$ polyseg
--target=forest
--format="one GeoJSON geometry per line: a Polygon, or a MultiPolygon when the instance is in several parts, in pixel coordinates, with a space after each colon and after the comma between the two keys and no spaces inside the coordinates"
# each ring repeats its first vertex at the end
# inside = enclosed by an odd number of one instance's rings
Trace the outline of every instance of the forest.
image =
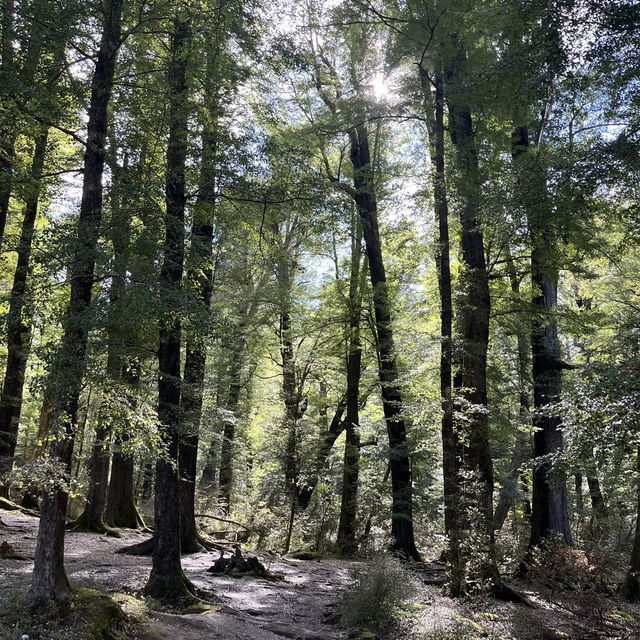
{"type": "Polygon", "coordinates": [[[0,0],[0,637],[9,640],[246,638],[470,640],[474,638],[640,638],[640,3],[629,0],[0,0]]]}

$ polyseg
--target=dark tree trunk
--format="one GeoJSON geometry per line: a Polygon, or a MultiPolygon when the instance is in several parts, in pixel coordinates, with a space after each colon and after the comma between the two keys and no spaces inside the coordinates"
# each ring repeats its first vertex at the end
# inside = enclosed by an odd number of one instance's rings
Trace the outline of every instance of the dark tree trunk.
{"type": "MultiPolygon", "coordinates": [[[[104,28],[92,81],[92,89],[87,128],[87,143],[84,162],[84,178],[77,237],[71,274],[71,295],[65,323],[64,341],[56,366],[59,373],[56,383],[54,409],[57,416],[65,415],[56,427],[57,440],[51,446],[51,458],[60,462],[68,475],[70,471],[78,403],[85,365],[88,332],[87,317],[91,299],[99,231],[102,214],[102,180],[109,107],[117,54],[120,44],[122,0],[112,0],[106,4],[104,28]]],[[[50,600],[60,601],[66,599],[69,593],[69,586],[64,567],[64,532],[68,495],[62,486],[44,495],[35,558],[31,589],[36,600],[42,602],[50,600]]]]}
{"type": "Polygon", "coordinates": [[[596,519],[602,524],[606,521],[608,514],[608,510],[603,496],[598,478],[594,473],[587,473],[587,480],[592,507],[592,512],[596,519]]]}
{"type": "Polygon", "coordinates": [[[561,471],[556,471],[549,457],[559,454],[562,449],[562,432],[560,428],[560,417],[544,411],[545,407],[558,401],[560,397],[562,382],[561,378],[562,366],[556,319],[558,274],[555,228],[546,185],[546,178],[541,158],[536,154],[526,165],[517,159],[530,148],[527,127],[519,127],[514,134],[514,156],[521,168],[528,169],[526,190],[523,199],[527,216],[532,246],[531,263],[533,289],[532,304],[537,313],[532,322],[531,342],[533,359],[532,364],[534,407],[536,411],[533,423],[536,430],[534,436],[534,457],[544,460],[533,470],[532,526],[529,549],[539,545],[551,535],[559,535],[567,545],[571,543],[567,503],[566,482],[561,471]]]}
{"type": "Polygon", "coordinates": [[[346,404],[344,396],[339,402],[331,422],[323,433],[313,461],[310,474],[301,481],[298,493],[298,507],[300,511],[305,511],[309,505],[314,491],[318,483],[320,474],[324,467],[335,442],[340,435],[344,431],[345,423],[343,420],[343,416],[346,404]]]}
{"type": "MultiPolygon", "coordinates": [[[[285,406],[284,427],[286,434],[286,443],[284,465],[285,480],[290,503],[290,518],[284,548],[284,553],[289,553],[297,503],[299,468],[297,456],[297,443],[298,409],[299,400],[296,385],[296,368],[293,344],[290,311],[290,282],[288,278],[289,271],[287,266],[286,271],[287,275],[279,282],[285,289],[286,300],[284,300],[280,318],[280,331],[282,366],[283,371],[282,394],[285,406]],[[283,282],[288,284],[283,286],[283,282]]],[[[285,270],[281,263],[280,272],[285,270]]],[[[283,261],[287,260],[286,256],[283,261]]]]}
{"type": "MultiPolygon", "coordinates": [[[[473,550],[466,548],[482,559],[473,570],[476,574],[465,578],[490,583],[495,590],[502,586],[495,561],[493,533],[493,472],[488,430],[486,369],[489,334],[490,300],[483,236],[480,219],[481,192],[477,150],[468,98],[465,93],[467,85],[466,50],[456,35],[451,35],[452,54],[445,66],[445,90],[449,114],[449,131],[455,150],[458,175],[457,188],[460,205],[462,268],[460,279],[461,292],[459,313],[463,346],[460,363],[462,394],[466,405],[463,429],[462,466],[466,477],[462,485],[463,506],[476,510],[477,516],[472,532],[467,521],[464,526],[464,536],[473,535],[473,550]]],[[[461,581],[451,586],[455,594],[468,588],[461,581]]],[[[462,578],[463,571],[454,570],[454,577],[462,578]]]]}
{"type": "Polygon", "coordinates": [[[135,504],[134,487],[134,460],[130,455],[123,453],[123,447],[129,439],[128,434],[123,434],[115,443],[112,459],[111,476],[109,484],[107,502],[105,514],[105,521],[108,526],[135,529],[144,529],[145,525],[135,504]]]}
{"type": "Polygon", "coordinates": [[[367,125],[363,123],[349,131],[350,145],[350,157],[354,174],[354,189],[353,195],[361,219],[368,260],[373,293],[377,347],[383,407],[389,441],[392,490],[392,527],[393,549],[415,559],[421,558],[415,546],[413,523],[413,495],[410,458],[408,447],[405,421],[402,412],[402,395],[399,385],[391,316],[391,310],[381,247],[377,216],[377,206],[371,162],[367,125]]]}
{"type": "MultiPolygon", "coordinates": [[[[2,246],[8,213],[13,179],[13,166],[17,133],[15,122],[12,117],[13,111],[9,101],[2,95],[2,113],[0,113],[0,249],[2,246]]],[[[2,13],[0,18],[1,34],[1,51],[2,57],[0,67],[0,92],[4,93],[4,87],[10,87],[15,81],[14,46],[14,0],[3,0],[0,6],[2,13]]]]}
{"type": "MultiPolygon", "coordinates": [[[[242,368],[247,346],[246,325],[250,311],[250,304],[244,300],[238,307],[238,318],[232,339],[233,345],[229,365],[229,387],[225,403],[226,415],[222,422],[222,441],[220,449],[219,484],[219,502],[224,512],[229,513],[231,508],[233,477],[234,447],[236,418],[242,387],[242,368]]],[[[205,481],[205,472],[210,487],[215,473],[213,462],[214,456],[210,455],[201,480],[201,487],[205,481]]],[[[217,443],[214,437],[210,447],[214,447],[217,443]]]]}
{"type": "Polygon", "coordinates": [[[180,382],[181,310],[177,298],[181,292],[184,261],[185,168],[188,138],[188,95],[186,74],[189,46],[191,35],[189,19],[178,10],[174,19],[168,80],[170,89],[169,112],[169,135],[166,165],[166,233],[163,262],[160,277],[163,314],[160,320],[160,337],[158,353],[159,382],[158,399],[158,416],[162,426],[162,434],[169,458],[157,460],[154,511],[154,537],[152,571],[144,590],[147,595],[162,601],[175,602],[189,597],[189,585],[181,569],[180,556],[179,496],[177,470],[180,421],[180,382]]]}
{"type": "Polygon", "coordinates": [[[18,257],[10,299],[10,306],[7,318],[7,364],[0,402],[0,479],[7,472],[11,470],[16,444],[23,398],[23,389],[28,358],[31,346],[33,309],[27,295],[27,282],[30,270],[30,262],[35,223],[37,216],[41,185],[41,180],[48,138],[48,130],[43,130],[36,140],[31,172],[31,182],[26,192],[24,218],[17,252],[18,257]]]}
{"type": "MultiPolygon", "coordinates": [[[[509,509],[512,505],[522,465],[531,458],[531,449],[527,431],[530,426],[530,349],[527,329],[518,323],[516,331],[518,354],[519,410],[519,425],[521,430],[517,432],[509,473],[506,480],[506,485],[501,493],[494,515],[494,530],[501,530],[509,509]]],[[[509,246],[506,250],[507,269],[510,281],[514,306],[519,303],[520,283],[514,266],[509,246]]]]}
{"type": "Polygon", "coordinates": [[[107,425],[108,421],[102,419],[97,427],[89,467],[89,486],[87,496],[87,502],[82,513],[72,526],[76,530],[92,531],[102,533],[112,533],[105,523],[103,515],[106,501],[110,458],[109,453],[111,432],[107,425]]]}
{"type": "Polygon", "coordinates": [[[363,288],[359,272],[365,272],[365,264],[361,270],[362,225],[357,220],[352,223],[352,248],[349,293],[349,332],[348,339],[346,409],[345,428],[346,432],[341,507],[336,546],[341,556],[353,556],[357,550],[356,533],[358,488],[360,455],[359,408],[360,396],[359,391],[361,372],[362,348],[360,336],[360,324],[363,288]]]}
{"type": "MultiPolygon", "coordinates": [[[[107,371],[108,377],[114,388],[120,391],[129,406],[128,411],[134,410],[136,390],[140,380],[140,365],[136,358],[125,356],[125,343],[128,337],[123,335],[119,322],[122,315],[122,299],[125,293],[129,260],[131,236],[131,210],[126,201],[129,185],[137,172],[135,168],[130,168],[127,155],[121,167],[114,161],[111,166],[114,179],[112,190],[112,225],[113,267],[109,295],[108,354],[107,371]]],[[[111,477],[109,484],[105,515],[105,522],[110,526],[137,529],[145,526],[135,504],[134,487],[134,459],[126,453],[126,444],[131,437],[127,424],[121,424],[113,448],[111,477]]]]}
{"type": "Polygon", "coordinates": [[[122,168],[113,163],[111,167],[113,179],[111,191],[111,202],[112,218],[111,223],[114,264],[109,293],[109,322],[107,328],[108,341],[106,374],[107,381],[114,386],[103,392],[103,398],[99,412],[95,441],[91,457],[89,487],[85,510],[74,524],[75,528],[116,534],[110,527],[137,527],[137,515],[130,485],[133,473],[133,462],[130,463],[130,472],[121,454],[121,436],[118,436],[111,467],[111,479],[109,483],[110,452],[112,435],[113,401],[111,397],[120,382],[123,365],[122,352],[122,337],[117,329],[118,319],[117,304],[125,289],[130,226],[128,207],[121,207],[122,196],[120,192],[128,166],[122,168]],[[120,517],[121,513],[130,512],[133,507],[133,520],[120,517]],[[114,498],[125,497],[124,509],[114,498]],[[130,487],[127,493],[127,481],[130,487]]]}
{"type": "Polygon", "coordinates": [[[459,484],[459,471],[458,452],[460,445],[455,428],[452,389],[453,347],[453,314],[448,217],[449,213],[445,176],[444,87],[440,60],[436,60],[432,91],[428,75],[423,67],[419,65],[419,70],[423,92],[425,97],[434,200],[434,207],[437,227],[436,244],[436,262],[440,299],[441,340],[440,361],[440,388],[442,413],[441,430],[443,457],[444,515],[445,534],[448,538],[448,555],[451,568],[454,572],[460,567],[458,526],[459,484]]]}
{"type": "Polygon", "coordinates": [[[640,601],[640,447],[637,453],[636,469],[637,473],[636,481],[637,485],[637,500],[636,523],[634,541],[629,567],[621,591],[622,595],[628,600],[634,602],[640,601]]]}
{"type": "Polygon", "coordinates": [[[583,485],[583,476],[581,472],[576,472],[574,478],[575,485],[576,503],[576,513],[579,519],[582,520],[584,515],[584,508],[583,485]]]}
{"type": "MultiPolygon", "coordinates": [[[[216,154],[215,105],[210,105],[211,111],[202,135],[202,155],[199,194],[194,213],[190,253],[187,272],[187,282],[196,305],[204,320],[200,326],[191,328],[187,333],[186,356],[184,370],[184,382],[181,400],[182,423],[179,458],[180,478],[180,501],[181,553],[191,553],[201,550],[195,518],[195,485],[199,432],[203,401],[206,358],[206,340],[208,333],[202,326],[207,327],[213,286],[213,231],[216,195],[216,176],[215,172],[216,154]]],[[[215,70],[215,52],[209,44],[207,67],[209,82],[213,81],[215,70]]],[[[214,95],[208,95],[204,98],[211,103],[214,95]]]]}

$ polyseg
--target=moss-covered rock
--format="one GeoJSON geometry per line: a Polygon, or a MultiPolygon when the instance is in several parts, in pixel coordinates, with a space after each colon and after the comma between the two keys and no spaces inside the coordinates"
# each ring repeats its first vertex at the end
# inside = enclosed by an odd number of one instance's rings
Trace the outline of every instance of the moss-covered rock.
{"type": "Polygon", "coordinates": [[[10,640],[19,639],[25,635],[35,638],[56,638],[56,640],[127,640],[125,616],[119,604],[107,595],[90,589],[79,589],[73,591],[70,597],[62,604],[50,603],[44,606],[37,606],[27,591],[16,592],[0,609],[0,637],[10,640]]]}

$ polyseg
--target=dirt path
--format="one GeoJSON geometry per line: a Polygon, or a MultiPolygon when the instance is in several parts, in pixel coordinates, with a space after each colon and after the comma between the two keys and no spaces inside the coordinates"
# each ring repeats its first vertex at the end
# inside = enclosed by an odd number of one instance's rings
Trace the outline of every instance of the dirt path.
{"type": "MultiPolygon", "coordinates": [[[[226,638],[240,640],[280,640],[284,637],[302,640],[339,640],[345,637],[338,628],[329,623],[335,612],[335,603],[355,563],[334,560],[300,561],[262,556],[262,561],[271,572],[284,574],[285,580],[277,582],[246,578],[240,579],[213,575],[205,572],[217,556],[208,552],[183,557],[183,568],[186,575],[199,587],[212,591],[222,605],[221,610],[205,614],[179,615],[150,611],[146,613],[144,626],[149,637],[186,640],[209,638],[226,638]]],[[[151,558],[115,554],[116,549],[146,539],[142,534],[129,532],[123,540],[95,534],[68,533],[66,537],[66,570],[74,586],[90,587],[104,592],[134,594],[143,587],[150,572],[151,558]]],[[[0,542],[5,540],[11,544],[15,553],[33,558],[39,519],[0,510],[0,517],[6,526],[0,530],[0,542]]],[[[33,566],[33,561],[2,559],[0,563],[0,598],[9,597],[9,593],[17,587],[28,587],[33,566]]]]}

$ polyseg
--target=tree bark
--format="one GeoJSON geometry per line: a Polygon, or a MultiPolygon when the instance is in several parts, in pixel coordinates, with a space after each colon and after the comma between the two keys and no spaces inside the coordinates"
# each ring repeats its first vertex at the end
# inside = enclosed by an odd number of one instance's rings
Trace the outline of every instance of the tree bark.
{"type": "Polygon", "coordinates": [[[354,197],[362,224],[373,294],[377,348],[383,407],[389,441],[392,490],[392,527],[393,549],[413,559],[419,559],[420,555],[415,545],[413,522],[413,493],[410,458],[408,447],[405,421],[402,412],[402,394],[399,385],[389,297],[380,239],[377,216],[377,206],[371,161],[367,125],[362,123],[349,131],[350,147],[350,158],[354,175],[354,197]]]}
{"type": "MultiPolygon", "coordinates": [[[[102,533],[111,533],[112,531],[106,524],[104,518],[104,511],[106,500],[110,461],[109,453],[111,432],[105,420],[101,420],[97,427],[89,465],[89,486],[87,496],[87,502],[81,515],[72,525],[74,530],[92,531],[102,533]]],[[[106,409],[106,405],[101,408],[101,412],[106,409]]]]}
{"type": "MultiPolygon", "coordinates": [[[[195,301],[195,306],[205,318],[202,326],[195,327],[187,332],[186,356],[184,370],[184,381],[181,403],[183,423],[181,433],[179,458],[180,478],[180,501],[181,553],[191,553],[201,550],[195,518],[195,485],[200,424],[203,400],[206,358],[207,317],[209,313],[213,287],[213,235],[216,199],[216,172],[217,138],[215,114],[216,107],[213,87],[209,86],[209,92],[205,97],[210,111],[202,135],[202,152],[199,194],[194,213],[191,245],[187,273],[187,284],[195,301]]],[[[209,83],[214,82],[217,49],[208,44],[207,76],[209,83]]]]}
{"type": "Polygon", "coordinates": [[[489,334],[490,300],[483,236],[480,219],[481,192],[477,149],[468,97],[465,93],[468,84],[466,50],[456,34],[450,36],[451,55],[444,64],[445,76],[445,94],[448,106],[450,136],[455,149],[458,178],[456,186],[460,203],[462,266],[460,281],[461,291],[459,313],[463,346],[461,356],[461,381],[465,418],[462,428],[462,467],[465,477],[462,487],[463,505],[468,514],[475,511],[473,530],[468,520],[464,525],[463,558],[462,563],[466,564],[471,552],[480,559],[473,570],[474,575],[463,577],[463,570],[454,570],[454,578],[460,579],[451,586],[454,593],[460,593],[476,580],[490,584],[493,591],[502,587],[495,559],[493,532],[493,472],[488,430],[486,369],[489,334]]]}
{"type": "MultiPolygon", "coordinates": [[[[88,331],[87,313],[91,300],[99,230],[102,214],[102,178],[104,166],[104,153],[108,119],[108,108],[112,90],[116,59],[120,44],[122,0],[111,0],[105,5],[104,26],[93,79],[87,130],[87,142],[84,161],[84,178],[77,237],[71,274],[71,294],[65,323],[64,342],[56,364],[58,375],[55,388],[56,440],[51,447],[51,458],[60,462],[66,474],[70,473],[77,410],[85,364],[88,331]]],[[[50,600],[61,601],[69,596],[69,586],[64,567],[64,532],[68,495],[64,486],[58,483],[56,487],[44,495],[35,558],[31,589],[35,599],[41,603],[50,600]]]]}
{"type": "MultiPolygon", "coordinates": [[[[219,491],[220,503],[226,513],[230,513],[233,480],[234,443],[235,437],[236,417],[242,388],[241,379],[242,365],[246,351],[247,339],[245,332],[244,321],[241,320],[239,327],[234,332],[234,345],[232,351],[229,370],[230,380],[228,393],[225,405],[227,416],[223,419],[222,436],[222,442],[220,450],[219,483],[219,491]]],[[[241,318],[245,311],[241,310],[241,318]]]]}
{"type": "Polygon", "coordinates": [[[434,205],[437,229],[436,236],[436,263],[440,300],[440,319],[441,339],[440,362],[440,386],[442,417],[441,428],[443,459],[444,519],[445,533],[448,539],[448,558],[453,572],[460,568],[459,529],[459,468],[458,453],[460,445],[454,422],[454,412],[452,388],[453,353],[453,310],[448,217],[449,213],[445,169],[444,83],[441,62],[438,58],[434,64],[433,91],[427,73],[422,64],[418,66],[425,102],[432,176],[434,205]]]}
{"type": "Polygon", "coordinates": [[[314,491],[318,483],[320,474],[325,465],[333,446],[338,438],[344,430],[345,424],[343,417],[346,404],[344,396],[339,402],[331,422],[323,433],[311,467],[311,473],[301,481],[298,493],[298,507],[300,511],[305,511],[309,505],[314,491]]]}
{"type": "Polygon", "coordinates": [[[362,225],[356,219],[352,224],[351,270],[349,288],[349,329],[348,336],[346,410],[345,427],[346,432],[340,517],[336,544],[339,554],[346,557],[354,555],[357,550],[356,534],[360,453],[359,414],[362,349],[360,334],[360,323],[362,308],[363,284],[360,273],[365,271],[367,265],[361,265],[362,225]]]}
{"type": "Polygon", "coordinates": [[[601,523],[605,523],[608,516],[608,510],[603,496],[598,478],[594,473],[587,473],[587,480],[592,507],[593,516],[601,523]]]}
{"type": "MultiPolygon", "coordinates": [[[[17,136],[15,121],[11,116],[15,115],[9,100],[2,96],[2,112],[0,116],[0,248],[2,247],[8,212],[13,180],[13,165],[15,154],[15,143],[17,136]]],[[[2,13],[0,20],[2,29],[1,42],[0,84],[2,88],[2,93],[15,82],[15,62],[13,38],[14,34],[14,0],[3,0],[0,6],[2,13]]]]}
{"type": "Polygon", "coordinates": [[[189,584],[182,571],[180,559],[180,542],[178,472],[177,467],[179,442],[181,381],[180,376],[181,328],[181,310],[177,297],[181,294],[184,263],[185,168],[188,138],[188,92],[186,74],[191,31],[189,18],[184,14],[183,7],[179,6],[174,17],[168,80],[170,92],[169,105],[169,135],[166,158],[166,203],[164,256],[160,278],[163,314],[160,320],[160,336],[158,354],[159,381],[158,386],[158,416],[162,426],[162,436],[167,449],[168,459],[159,459],[156,463],[156,475],[154,513],[154,536],[152,570],[144,590],[145,594],[158,600],[172,602],[190,598],[189,584]]]}
{"type": "Polygon", "coordinates": [[[629,601],[634,602],[640,601],[640,447],[637,452],[636,470],[637,474],[636,480],[637,486],[637,500],[636,523],[634,541],[629,567],[621,591],[622,595],[629,601]]]}
{"type": "MultiPolygon", "coordinates": [[[[530,350],[527,330],[522,325],[518,324],[516,332],[518,355],[519,409],[519,425],[520,429],[517,433],[509,473],[506,480],[506,485],[501,493],[494,514],[494,530],[501,530],[509,509],[513,502],[512,497],[516,492],[518,478],[521,474],[521,466],[531,458],[531,450],[528,434],[525,430],[530,428],[530,350]]],[[[507,270],[511,286],[513,305],[519,304],[520,284],[512,259],[510,248],[506,247],[507,270]]]]}
{"type": "MultiPolygon", "coordinates": [[[[532,525],[529,549],[538,546],[551,536],[559,536],[567,544],[571,543],[567,503],[566,482],[562,472],[555,470],[553,462],[550,458],[560,453],[563,445],[560,417],[544,411],[547,406],[559,401],[562,384],[561,353],[556,319],[558,272],[555,228],[546,183],[546,178],[541,158],[535,153],[526,164],[520,163],[521,167],[529,169],[527,174],[528,182],[526,189],[528,196],[523,196],[532,245],[531,264],[533,289],[532,304],[537,313],[532,322],[531,342],[533,359],[532,364],[534,407],[534,457],[543,460],[533,471],[532,525]]],[[[518,158],[530,149],[527,127],[519,127],[514,134],[514,157],[518,158]]]]}
{"type": "Polygon", "coordinates": [[[34,231],[41,189],[41,182],[49,130],[45,129],[37,136],[31,170],[31,181],[26,194],[24,215],[20,239],[17,252],[18,257],[10,299],[10,306],[7,321],[7,362],[0,404],[0,479],[7,472],[11,470],[16,444],[23,398],[23,391],[27,362],[31,347],[33,306],[28,297],[27,288],[34,231]]]}

